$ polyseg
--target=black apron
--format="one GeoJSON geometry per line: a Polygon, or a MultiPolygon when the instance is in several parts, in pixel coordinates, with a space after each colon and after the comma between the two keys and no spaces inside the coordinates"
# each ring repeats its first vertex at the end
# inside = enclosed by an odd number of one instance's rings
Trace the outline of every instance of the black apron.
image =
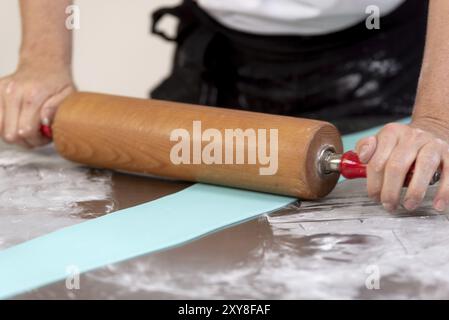
{"type": "Polygon", "coordinates": [[[236,31],[225,27],[217,22],[191,0],[185,0],[182,5],[172,8],[162,8],[153,14],[152,32],[168,40],[178,42],[171,75],[151,92],[151,98],[198,104],[317,119],[334,123],[343,134],[365,129],[410,116],[413,106],[423,56],[426,28],[428,0],[408,0],[392,13],[380,18],[380,30],[368,30],[364,22],[339,32],[317,36],[263,36],[236,31]],[[172,39],[158,29],[158,22],[166,13],[178,17],[180,22],[176,38],[172,39]]]}

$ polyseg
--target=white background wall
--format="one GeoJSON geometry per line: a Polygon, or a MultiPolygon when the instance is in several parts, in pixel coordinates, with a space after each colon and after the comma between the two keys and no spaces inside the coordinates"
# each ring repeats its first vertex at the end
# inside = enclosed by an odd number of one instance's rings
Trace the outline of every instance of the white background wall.
{"type": "MultiPolygon", "coordinates": [[[[157,37],[150,35],[150,12],[161,6],[171,6],[177,4],[181,0],[78,0],[74,2],[81,7],[81,29],[75,31],[74,50],[74,74],[75,80],[80,90],[94,91],[140,97],[147,97],[148,89],[154,86],[168,74],[174,45],[164,41],[157,37]]],[[[0,77],[15,71],[18,50],[20,43],[20,26],[18,0],[1,0],[0,5],[0,77]]],[[[173,33],[176,24],[174,19],[163,22],[163,28],[173,33]]]]}

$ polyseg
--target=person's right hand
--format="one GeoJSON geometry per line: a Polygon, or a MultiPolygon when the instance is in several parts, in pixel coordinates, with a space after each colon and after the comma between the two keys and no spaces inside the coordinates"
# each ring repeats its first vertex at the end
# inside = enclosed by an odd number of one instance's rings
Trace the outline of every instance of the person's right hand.
{"type": "Polygon", "coordinates": [[[51,141],[41,135],[40,130],[41,124],[50,124],[53,120],[57,109],[61,103],[75,88],[72,77],[70,67],[65,65],[59,66],[51,61],[45,62],[35,60],[33,63],[28,63],[20,64],[16,72],[6,77],[0,78],[0,133],[3,140],[8,143],[15,144],[28,148],[32,148],[44,145],[51,141]]]}

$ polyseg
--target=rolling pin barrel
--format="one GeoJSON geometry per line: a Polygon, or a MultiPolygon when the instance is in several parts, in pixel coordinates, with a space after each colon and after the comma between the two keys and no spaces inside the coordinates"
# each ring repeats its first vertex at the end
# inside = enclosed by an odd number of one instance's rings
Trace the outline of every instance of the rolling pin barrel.
{"type": "Polygon", "coordinates": [[[159,176],[188,181],[208,183],[296,197],[303,199],[316,199],[327,195],[335,186],[339,177],[339,173],[323,173],[319,159],[323,151],[330,148],[337,153],[342,153],[342,145],[340,135],[334,126],[326,122],[228,109],[206,107],[161,101],[130,98],[90,93],[75,93],[66,99],[59,109],[50,132],[53,136],[55,147],[61,155],[70,160],[91,166],[159,176]],[[201,152],[211,148],[211,141],[217,142],[218,137],[222,137],[224,142],[234,141],[207,154],[212,155],[215,162],[210,163],[201,158],[201,152]],[[249,142],[243,145],[245,159],[243,163],[237,161],[238,148],[243,146],[237,142],[237,136],[229,136],[233,139],[227,140],[229,132],[248,133],[244,138],[249,142]],[[182,137],[189,141],[188,153],[182,155],[184,162],[173,161],[173,148],[182,142],[182,137]],[[270,174],[261,174],[261,167],[267,168],[267,162],[262,161],[260,155],[273,155],[270,174]],[[251,134],[255,132],[257,140],[256,149],[249,143],[251,134]],[[256,161],[250,163],[251,153],[256,161]],[[261,150],[260,142],[266,142],[261,150]]]}

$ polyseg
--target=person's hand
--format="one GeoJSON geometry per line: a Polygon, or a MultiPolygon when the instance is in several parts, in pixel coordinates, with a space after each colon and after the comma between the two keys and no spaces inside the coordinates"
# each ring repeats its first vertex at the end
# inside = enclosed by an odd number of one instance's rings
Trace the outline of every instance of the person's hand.
{"type": "Polygon", "coordinates": [[[0,133],[3,140],[8,143],[20,145],[27,148],[31,148],[41,146],[51,141],[40,134],[40,128],[41,124],[50,124],[54,117],[57,109],[63,100],[71,93],[75,90],[72,78],[71,71],[69,66],[55,64],[53,61],[39,61],[37,60],[32,63],[24,63],[20,65],[15,73],[6,77],[0,78],[0,133]]]}
{"type": "Polygon", "coordinates": [[[430,122],[425,121],[415,121],[408,125],[396,123],[391,123],[384,126],[376,136],[368,137],[360,140],[357,144],[356,150],[362,162],[367,163],[367,189],[369,197],[382,203],[386,210],[392,212],[396,210],[401,201],[401,192],[407,173],[411,167],[415,163],[414,173],[404,198],[403,207],[412,212],[419,207],[424,197],[434,173],[440,168],[442,173],[438,191],[433,202],[433,208],[440,212],[445,211],[449,204],[449,128],[447,134],[445,129],[430,122]]]}

